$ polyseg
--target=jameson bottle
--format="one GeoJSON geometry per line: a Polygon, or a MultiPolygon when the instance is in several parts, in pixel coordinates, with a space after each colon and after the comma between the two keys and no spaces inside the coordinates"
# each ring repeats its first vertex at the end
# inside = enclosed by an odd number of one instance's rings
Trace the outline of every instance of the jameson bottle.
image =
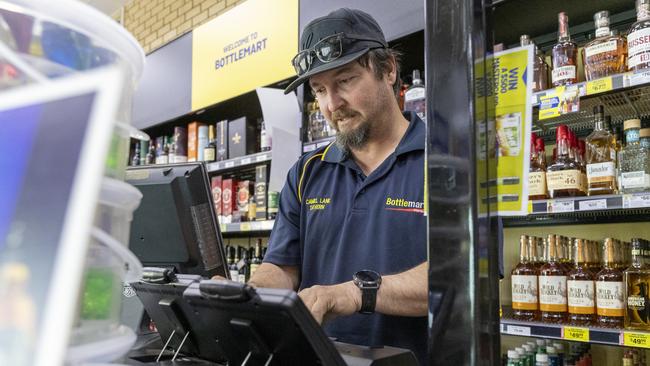
{"type": "Polygon", "coordinates": [[[539,272],[531,257],[530,249],[531,249],[529,237],[523,234],[520,239],[520,261],[511,272],[513,317],[519,320],[530,321],[539,319],[538,296],[538,286],[537,279],[539,272]]]}
{"type": "Polygon", "coordinates": [[[575,325],[586,326],[592,324],[594,320],[595,309],[594,292],[594,275],[588,267],[587,258],[587,253],[588,243],[582,239],[575,239],[572,247],[574,268],[568,274],[567,279],[568,301],[569,322],[575,325]]]}
{"type": "Polygon", "coordinates": [[[623,272],[619,269],[622,258],[619,257],[621,253],[620,246],[616,241],[611,238],[606,238],[602,244],[603,260],[602,262],[603,268],[596,276],[596,325],[600,327],[613,328],[622,328],[624,320],[624,293],[623,272]]]}
{"type": "Polygon", "coordinates": [[[560,256],[558,243],[555,235],[548,235],[546,251],[546,256],[547,262],[541,267],[538,279],[539,289],[539,296],[541,315],[541,320],[545,322],[554,323],[560,323],[565,322],[567,315],[567,278],[565,268],[559,261],[560,256]]]}
{"type": "Polygon", "coordinates": [[[643,239],[634,238],[631,244],[632,263],[628,269],[624,271],[624,279],[627,295],[625,318],[624,324],[625,328],[639,330],[650,330],[650,305],[649,301],[650,279],[650,269],[646,263],[645,255],[647,250],[647,244],[643,239]]]}

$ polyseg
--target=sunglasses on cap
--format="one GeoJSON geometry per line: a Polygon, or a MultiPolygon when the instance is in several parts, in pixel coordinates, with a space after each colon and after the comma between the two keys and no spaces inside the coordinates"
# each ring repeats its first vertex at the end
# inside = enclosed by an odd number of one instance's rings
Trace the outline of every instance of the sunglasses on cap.
{"type": "Polygon", "coordinates": [[[311,66],[315,60],[314,55],[323,63],[329,63],[339,58],[343,55],[344,45],[348,45],[353,43],[356,41],[365,41],[377,43],[379,46],[372,48],[379,48],[386,47],[386,45],[375,39],[370,39],[351,37],[346,36],[344,33],[339,33],[323,38],[311,47],[300,52],[291,60],[297,75],[301,76],[310,70],[311,66]]]}

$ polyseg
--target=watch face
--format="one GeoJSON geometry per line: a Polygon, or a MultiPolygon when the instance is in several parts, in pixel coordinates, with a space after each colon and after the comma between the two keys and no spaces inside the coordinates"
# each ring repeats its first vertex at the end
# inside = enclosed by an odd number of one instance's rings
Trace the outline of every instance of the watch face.
{"type": "Polygon", "coordinates": [[[363,283],[375,283],[380,280],[380,278],[379,274],[373,271],[367,270],[362,270],[364,271],[360,271],[355,274],[355,279],[360,282],[363,283]]]}

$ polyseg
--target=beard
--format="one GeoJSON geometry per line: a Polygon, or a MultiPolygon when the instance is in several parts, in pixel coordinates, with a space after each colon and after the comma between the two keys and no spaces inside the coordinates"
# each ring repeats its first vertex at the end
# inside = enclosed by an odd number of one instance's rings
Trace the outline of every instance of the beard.
{"type": "MultiPolygon", "coordinates": [[[[335,143],[345,152],[348,153],[350,149],[359,149],[365,146],[370,137],[371,125],[368,120],[363,119],[357,127],[343,132],[339,127],[337,122],[329,123],[337,132],[335,143]]],[[[351,111],[343,110],[334,112],[332,116],[333,121],[356,116],[359,114],[351,111]]]]}

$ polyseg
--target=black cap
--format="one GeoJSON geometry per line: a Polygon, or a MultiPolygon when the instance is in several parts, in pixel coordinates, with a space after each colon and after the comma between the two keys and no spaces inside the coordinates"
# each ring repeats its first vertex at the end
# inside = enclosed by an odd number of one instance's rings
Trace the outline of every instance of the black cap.
{"type": "Polygon", "coordinates": [[[388,46],[381,28],[372,16],[362,11],[354,9],[342,8],[332,12],[325,16],[315,19],[308,24],[303,31],[300,42],[300,51],[308,49],[321,40],[326,37],[341,33],[350,38],[359,38],[364,40],[355,41],[351,44],[344,47],[342,55],[338,59],[325,64],[315,57],[309,71],[300,76],[285,89],[284,93],[287,94],[306,81],[315,74],[334,69],[357,59],[372,49],[388,46]]]}

